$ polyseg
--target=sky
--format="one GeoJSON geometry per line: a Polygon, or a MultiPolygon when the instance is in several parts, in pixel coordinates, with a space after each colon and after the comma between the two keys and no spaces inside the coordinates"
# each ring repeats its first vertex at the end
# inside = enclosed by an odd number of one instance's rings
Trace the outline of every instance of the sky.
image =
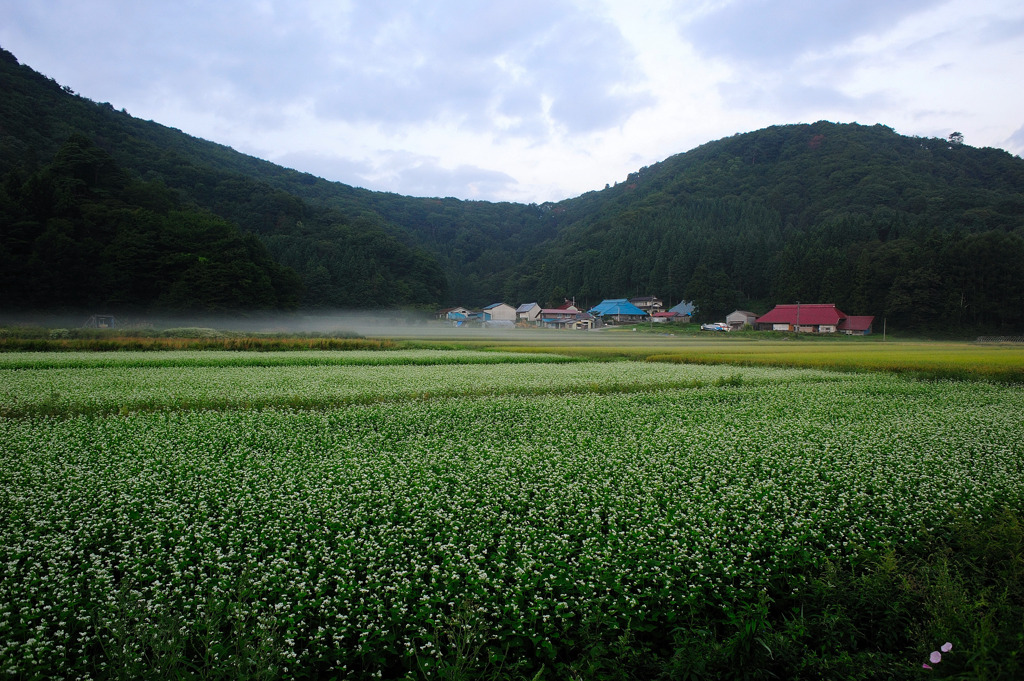
{"type": "Polygon", "coordinates": [[[528,203],[562,200],[624,180],[629,173],[710,141],[772,125],[824,121],[886,125],[905,135],[943,138],[960,131],[969,145],[1024,152],[1024,2],[1013,0],[362,0],[0,0],[0,45],[29,66],[90,99],[285,166],[355,186],[407,195],[528,203]]]}

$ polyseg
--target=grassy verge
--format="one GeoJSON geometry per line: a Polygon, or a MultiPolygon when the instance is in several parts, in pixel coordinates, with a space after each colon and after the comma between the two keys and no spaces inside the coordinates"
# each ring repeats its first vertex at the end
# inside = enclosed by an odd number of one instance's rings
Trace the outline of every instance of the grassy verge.
{"type": "Polygon", "coordinates": [[[755,598],[722,610],[692,609],[677,626],[659,629],[640,622],[617,631],[597,621],[585,627],[584,642],[561,663],[571,678],[604,679],[901,679],[946,678],[996,681],[1018,679],[1024,674],[1024,529],[1019,511],[1004,508],[981,522],[962,522],[919,543],[865,556],[854,568],[831,562],[798,570],[755,598]],[[953,645],[929,670],[923,666],[946,641],[953,645]]]}
{"type": "MultiPolygon", "coordinates": [[[[459,344],[443,343],[449,348],[501,350],[507,352],[549,352],[582,357],[592,361],[615,361],[624,359],[650,362],[805,368],[838,371],[861,371],[893,373],[924,380],[976,380],[1006,383],[1024,383],[1024,345],[989,345],[950,341],[916,341],[876,342],[866,339],[826,338],[815,337],[780,339],[776,336],[765,338],[751,334],[720,334],[711,337],[689,338],[654,337],[650,334],[617,333],[613,335],[569,336],[560,342],[549,337],[539,338],[534,342],[518,338],[502,341],[466,341],[459,344]]],[[[431,343],[420,341],[420,347],[429,347],[431,343]]]]}
{"type": "Polygon", "coordinates": [[[908,377],[929,380],[980,380],[1005,383],[1024,383],[1024,354],[988,352],[980,348],[975,352],[950,353],[937,351],[917,353],[895,351],[887,354],[874,353],[768,352],[763,353],[751,352],[720,353],[712,352],[691,352],[649,355],[646,360],[654,362],[721,364],[744,366],[797,367],[836,371],[870,371],[900,374],[908,377]]]}
{"type": "Polygon", "coordinates": [[[643,326],[638,333],[623,328],[601,333],[580,333],[523,331],[492,336],[471,336],[440,339],[420,338],[364,338],[345,333],[301,335],[269,334],[247,334],[203,328],[182,328],[159,330],[42,329],[34,328],[0,328],[0,352],[29,352],[223,350],[229,351],[374,350],[418,349],[496,351],[508,353],[550,353],[597,361],[631,360],[668,363],[726,364],[740,366],[766,366],[894,373],[922,379],[979,380],[1006,383],[1024,383],[1024,346],[1016,344],[981,344],[959,341],[864,338],[806,335],[781,337],[773,332],[744,332],[728,334],[688,330],[655,333],[643,326]]]}

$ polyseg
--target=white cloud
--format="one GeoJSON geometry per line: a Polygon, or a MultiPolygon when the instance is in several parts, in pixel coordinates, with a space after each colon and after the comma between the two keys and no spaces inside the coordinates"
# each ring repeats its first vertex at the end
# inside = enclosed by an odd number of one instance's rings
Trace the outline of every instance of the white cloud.
{"type": "Polygon", "coordinates": [[[824,3],[807,0],[601,0],[527,0],[517,3],[480,3],[473,0],[408,0],[384,3],[361,0],[131,2],[127,0],[0,0],[0,44],[27,64],[91,98],[261,157],[351,184],[401,193],[540,202],[570,197],[624,178],[628,172],[713,139],[774,124],[824,119],[886,124],[905,134],[945,136],[954,129],[964,132],[968,143],[1021,150],[1020,114],[1024,101],[1018,81],[1024,58],[1024,7],[1016,0],[840,0],[824,3]]]}
{"type": "Polygon", "coordinates": [[[930,6],[941,4],[942,0],[902,0],[898,2],[881,2],[869,0],[830,0],[824,3],[817,0],[731,0],[681,25],[681,34],[701,51],[710,55],[762,67],[785,65],[808,51],[821,50],[885,28],[907,16],[930,6]]]}
{"type": "Polygon", "coordinates": [[[453,168],[445,166],[441,159],[402,151],[379,151],[370,158],[358,159],[315,153],[290,153],[274,158],[275,162],[288,167],[298,168],[321,177],[345,176],[359,178],[358,186],[379,191],[398,192],[411,195],[445,197],[456,196],[471,200],[515,190],[515,180],[507,174],[474,166],[462,165],[453,168]]]}
{"type": "Polygon", "coordinates": [[[1019,156],[1024,155],[1024,125],[1021,125],[1006,141],[1006,148],[1013,153],[1019,156]]]}

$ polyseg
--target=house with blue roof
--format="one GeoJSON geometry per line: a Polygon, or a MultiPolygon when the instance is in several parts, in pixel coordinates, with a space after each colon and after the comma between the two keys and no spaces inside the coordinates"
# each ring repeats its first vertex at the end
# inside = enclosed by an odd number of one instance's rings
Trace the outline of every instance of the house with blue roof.
{"type": "Polygon", "coordinates": [[[516,311],[517,315],[517,319],[520,323],[537,324],[540,318],[542,308],[536,301],[529,303],[525,303],[519,306],[516,311]]]}
{"type": "Polygon", "coordinates": [[[606,323],[633,323],[647,321],[649,316],[642,310],[625,299],[607,299],[592,308],[588,312],[606,323]]]}
{"type": "Polygon", "coordinates": [[[464,307],[458,306],[443,309],[434,314],[438,320],[450,321],[456,318],[451,315],[461,315],[461,319],[465,319],[467,314],[471,311],[464,307]]]}
{"type": "Polygon", "coordinates": [[[440,311],[434,316],[452,326],[462,327],[474,324],[478,324],[483,321],[481,312],[476,312],[472,311],[467,308],[459,306],[460,307],[447,308],[440,311]]]}
{"type": "Polygon", "coordinates": [[[696,310],[695,304],[691,301],[683,301],[670,309],[669,312],[675,312],[680,315],[684,315],[688,317],[692,317],[696,310]]]}

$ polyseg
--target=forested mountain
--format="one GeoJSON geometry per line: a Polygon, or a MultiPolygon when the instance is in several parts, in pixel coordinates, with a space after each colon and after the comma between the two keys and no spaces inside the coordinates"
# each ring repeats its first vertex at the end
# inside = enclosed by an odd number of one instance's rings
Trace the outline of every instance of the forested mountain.
{"type": "Polygon", "coordinates": [[[713,142],[631,174],[622,184],[558,204],[560,235],[521,275],[518,286],[540,292],[564,289],[586,299],[651,292],[672,300],[695,299],[708,316],[720,316],[739,306],[763,310],[778,302],[810,301],[835,303],[849,313],[887,316],[903,327],[955,326],[1021,328],[1024,323],[1024,160],[997,149],[976,149],[955,141],[904,137],[883,126],[819,124],[778,126],[713,142]]]}
{"type": "Polygon", "coordinates": [[[773,127],[712,142],[635,172],[614,186],[557,203],[534,205],[407,197],[350,187],[270,164],[79,96],[0,51],[0,253],[0,298],[5,305],[102,304],[153,307],[224,309],[236,306],[386,307],[560,300],[569,295],[586,304],[607,297],[654,294],[670,301],[693,299],[705,317],[717,317],[739,306],[761,312],[782,301],[830,302],[851,314],[885,315],[895,327],[1024,330],[1024,160],[1000,150],[972,148],[961,141],[904,137],[885,127],[826,123],[773,127]],[[68,153],[84,153],[112,173],[94,182],[84,177],[74,193],[37,191],[40,186],[65,187],[68,153]],[[263,274],[247,277],[228,273],[228,264],[205,253],[224,253],[263,274]],[[257,297],[214,285],[229,279],[262,287],[257,297]],[[221,269],[204,278],[184,265],[188,256],[221,269]],[[89,284],[69,294],[59,272],[74,272],[89,284]],[[184,246],[202,232],[215,236],[213,251],[184,246]],[[118,272],[123,279],[97,279],[100,271],[118,272]],[[133,270],[146,276],[129,282],[133,270]]]}
{"type": "MultiPolygon", "coordinates": [[[[448,284],[437,258],[408,240],[403,243],[381,216],[350,197],[371,194],[274,165],[154,123],[139,120],[104,103],[96,104],[19,63],[11,53],[0,50],[0,169],[0,206],[0,263],[23,263],[1,278],[0,296],[6,309],[109,305],[117,308],[203,310],[284,308],[434,306],[443,302],[448,284]],[[116,268],[119,272],[139,270],[156,290],[153,295],[115,295],[106,288],[57,294],[53,286],[39,290],[32,281],[43,272],[83,272],[111,266],[103,253],[80,247],[78,235],[71,235],[72,244],[42,262],[25,255],[46,248],[47,233],[56,230],[47,211],[25,222],[24,194],[39,173],[52,174],[68,138],[87,139],[117,166],[125,182],[165,195],[177,212],[170,220],[187,233],[177,240],[184,246],[200,237],[187,228],[188,221],[216,217],[223,226],[248,234],[245,243],[257,247],[289,283],[289,293],[272,297],[241,295],[239,289],[214,296],[194,290],[175,296],[166,291],[174,282],[152,275],[148,261],[124,255],[116,268]],[[316,198],[327,188],[330,202],[316,198]]],[[[113,196],[106,188],[90,188],[86,203],[107,211],[124,208],[125,196],[113,196]]],[[[105,246],[113,236],[113,232],[101,235],[105,246]]]]}
{"type": "Polygon", "coordinates": [[[134,180],[86,137],[75,132],[58,151],[52,163],[29,176],[15,171],[7,175],[0,191],[0,285],[6,309],[102,309],[113,307],[121,311],[220,312],[244,309],[286,309],[296,307],[301,288],[297,275],[273,261],[260,240],[210,212],[182,207],[180,199],[161,184],[134,180]]]}

